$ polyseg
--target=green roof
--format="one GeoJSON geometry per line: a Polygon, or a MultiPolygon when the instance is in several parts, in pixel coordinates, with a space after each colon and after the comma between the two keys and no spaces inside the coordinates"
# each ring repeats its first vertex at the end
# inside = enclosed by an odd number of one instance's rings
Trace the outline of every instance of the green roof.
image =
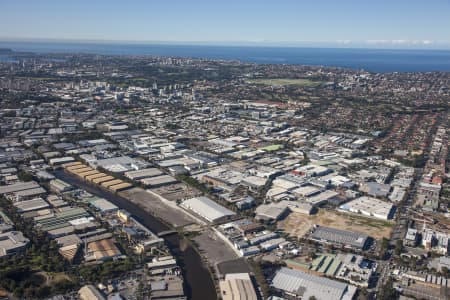
{"type": "Polygon", "coordinates": [[[42,231],[47,231],[64,227],[71,225],[67,222],[80,218],[85,217],[89,217],[90,215],[85,209],[81,208],[73,208],[73,209],[57,213],[47,218],[43,218],[36,222],[42,231]]]}
{"type": "Polygon", "coordinates": [[[305,262],[301,262],[293,260],[285,260],[285,263],[288,264],[300,267],[307,269],[309,269],[311,265],[310,263],[305,262]]]}
{"type": "Polygon", "coordinates": [[[317,271],[321,273],[326,273],[330,266],[334,260],[334,257],[328,256],[326,256],[324,261],[320,268],[317,271]]]}
{"type": "Polygon", "coordinates": [[[311,263],[311,270],[312,270],[316,271],[321,265],[325,259],[325,256],[324,255],[320,255],[320,256],[314,259],[311,263]]]}
{"type": "Polygon", "coordinates": [[[332,264],[331,265],[328,269],[326,273],[326,275],[333,276],[335,275],[337,271],[341,264],[341,261],[337,259],[334,259],[332,264]]]}

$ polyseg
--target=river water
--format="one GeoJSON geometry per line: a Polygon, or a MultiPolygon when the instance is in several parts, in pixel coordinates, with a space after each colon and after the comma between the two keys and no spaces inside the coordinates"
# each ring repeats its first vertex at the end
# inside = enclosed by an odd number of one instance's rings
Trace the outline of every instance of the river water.
{"type": "MultiPolygon", "coordinates": [[[[212,300],[217,299],[217,296],[214,283],[209,272],[205,267],[199,254],[192,246],[187,239],[177,234],[173,234],[164,238],[168,247],[176,258],[182,268],[185,281],[185,289],[188,299],[201,300],[212,300]]],[[[122,197],[104,190],[86,182],[74,176],[68,174],[61,170],[54,171],[54,175],[58,178],[97,196],[104,198],[118,206],[119,208],[124,209],[131,213],[135,218],[155,233],[171,229],[170,226],[165,224],[153,216],[149,214],[138,206],[122,197]]]]}

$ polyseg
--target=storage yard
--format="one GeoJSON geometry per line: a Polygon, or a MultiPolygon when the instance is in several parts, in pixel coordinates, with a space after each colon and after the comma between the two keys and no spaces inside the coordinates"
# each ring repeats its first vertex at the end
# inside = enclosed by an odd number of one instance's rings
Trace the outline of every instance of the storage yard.
{"type": "Polygon", "coordinates": [[[190,218],[184,213],[180,210],[176,210],[171,208],[161,200],[159,199],[157,195],[154,195],[140,188],[132,188],[118,193],[119,195],[138,205],[144,209],[144,210],[169,223],[175,227],[180,227],[188,225],[194,223],[194,220],[190,218]]]}

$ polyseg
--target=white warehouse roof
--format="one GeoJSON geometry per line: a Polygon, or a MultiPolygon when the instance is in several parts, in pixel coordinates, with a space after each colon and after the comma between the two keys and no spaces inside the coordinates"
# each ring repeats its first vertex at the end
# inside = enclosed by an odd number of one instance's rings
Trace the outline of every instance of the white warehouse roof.
{"type": "Polygon", "coordinates": [[[364,196],[356,199],[342,205],[338,208],[341,210],[373,217],[385,220],[391,219],[394,207],[395,206],[391,203],[379,200],[380,199],[364,196]]]}
{"type": "Polygon", "coordinates": [[[209,198],[204,196],[199,196],[201,197],[192,198],[184,201],[181,205],[185,208],[191,210],[202,217],[211,222],[214,222],[222,218],[228,216],[232,216],[236,214],[228,209],[218,204],[209,198]]]}
{"type": "Polygon", "coordinates": [[[319,300],[332,300],[351,299],[356,290],[353,286],[344,283],[313,275],[300,271],[288,269],[283,267],[276,274],[273,280],[272,285],[274,288],[285,291],[290,294],[301,296],[302,299],[308,299],[312,296],[319,300]]]}

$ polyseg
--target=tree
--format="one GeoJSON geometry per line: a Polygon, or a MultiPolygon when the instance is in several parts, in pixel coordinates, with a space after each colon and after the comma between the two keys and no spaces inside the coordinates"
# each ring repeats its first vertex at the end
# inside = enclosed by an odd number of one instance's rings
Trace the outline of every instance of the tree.
{"type": "Polygon", "coordinates": [[[383,300],[387,300],[396,299],[396,292],[393,286],[393,283],[391,278],[388,278],[385,285],[384,285],[380,288],[379,297],[378,299],[383,300]]]}
{"type": "Polygon", "coordinates": [[[380,257],[384,258],[388,249],[389,249],[389,240],[383,237],[382,242],[381,240],[380,253],[380,257]]]}
{"type": "Polygon", "coordinates": [[[395,249],[394,251],[395,255],[400,256],[403,251],[403,240],[397,240],[396,242],[395,249]]]}
{"type": "Polygon", "coordinates": [[[33,180],[33,176],[28,173],[22,170],[20,170],[17,175],[19,179],[26,182],[29,181],[33,180]]]}

